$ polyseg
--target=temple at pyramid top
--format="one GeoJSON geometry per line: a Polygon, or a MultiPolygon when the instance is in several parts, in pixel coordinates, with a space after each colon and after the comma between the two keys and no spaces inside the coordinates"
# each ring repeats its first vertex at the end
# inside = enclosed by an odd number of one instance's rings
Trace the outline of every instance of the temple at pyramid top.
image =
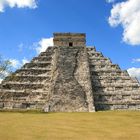
{"type": "Polygon", "coordinates": [[[57,46],[86,46],[86,34],[84,33],[54,33],[54,38],[53,42],[54,40],[54,45],[57,46]]]}

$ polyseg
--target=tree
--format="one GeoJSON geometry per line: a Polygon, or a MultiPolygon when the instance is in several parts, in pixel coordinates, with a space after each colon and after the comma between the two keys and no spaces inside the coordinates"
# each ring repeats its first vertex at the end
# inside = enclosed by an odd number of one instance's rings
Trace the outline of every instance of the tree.
{"type": "Polygon", "coordinates": [[[3,79],[4,78],[11,73],[11,62],[8,60],[4,60],[0,55],[0,79],[3,79]]]}

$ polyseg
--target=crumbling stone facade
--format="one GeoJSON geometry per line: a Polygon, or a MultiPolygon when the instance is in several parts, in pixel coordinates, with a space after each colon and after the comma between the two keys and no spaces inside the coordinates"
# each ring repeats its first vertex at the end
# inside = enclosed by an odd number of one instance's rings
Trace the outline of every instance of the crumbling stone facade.
{"type": "Polygon", "coordinates": [[[23,67],[4,79],[0,86],[0,109],[28,109],[30,110],[34,109],[43,110],[47,112],[92,112],[100,110],[140,110],[140,85],[137,79],[131,78],[127,72],[120,69],[118,65],[112,64],[111,60],[103,56],[102,53],[96,51],[94,47],[86,47],[86,35],[77,33],[54,33],[54,46],[48,47],[46,51],[41,53],[38,57],[33,58],[31,62],[24,65],[23,67]]]}

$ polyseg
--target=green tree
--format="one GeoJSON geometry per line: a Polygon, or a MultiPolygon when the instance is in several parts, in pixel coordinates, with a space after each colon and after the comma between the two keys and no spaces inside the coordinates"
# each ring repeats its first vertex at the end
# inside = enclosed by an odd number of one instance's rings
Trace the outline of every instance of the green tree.
{"type": "Polygon", "coordinates": [[[0,55],[0,79],[3,79],[4,78],[11,73],[11,62],[8,60],[4,60],[0,55]]]}

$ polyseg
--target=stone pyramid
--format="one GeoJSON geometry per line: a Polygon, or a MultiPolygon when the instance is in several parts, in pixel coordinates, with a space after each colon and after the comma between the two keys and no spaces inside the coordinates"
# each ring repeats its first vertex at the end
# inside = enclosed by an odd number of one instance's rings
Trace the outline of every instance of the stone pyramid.
{"type": "Polygon", "coordinates": [[[25,64],[23,67],[4,79],[0,86],[0,109],[18,109],[39,110],[43,110],[47,112],[92,112],[102,110],[140,110],[140,85],[137,79],[131,78],[127,72],[128,71],[122,71],[118,65],[112,63],[110,59],[103,56],[102,53],[96,51],[94,47],[86,47],[86,35],[79,33],[54,33],[54,46],[48,47],[46,51],[41,53],[38,57],[33,58],[30,63],[25,64]]]}

